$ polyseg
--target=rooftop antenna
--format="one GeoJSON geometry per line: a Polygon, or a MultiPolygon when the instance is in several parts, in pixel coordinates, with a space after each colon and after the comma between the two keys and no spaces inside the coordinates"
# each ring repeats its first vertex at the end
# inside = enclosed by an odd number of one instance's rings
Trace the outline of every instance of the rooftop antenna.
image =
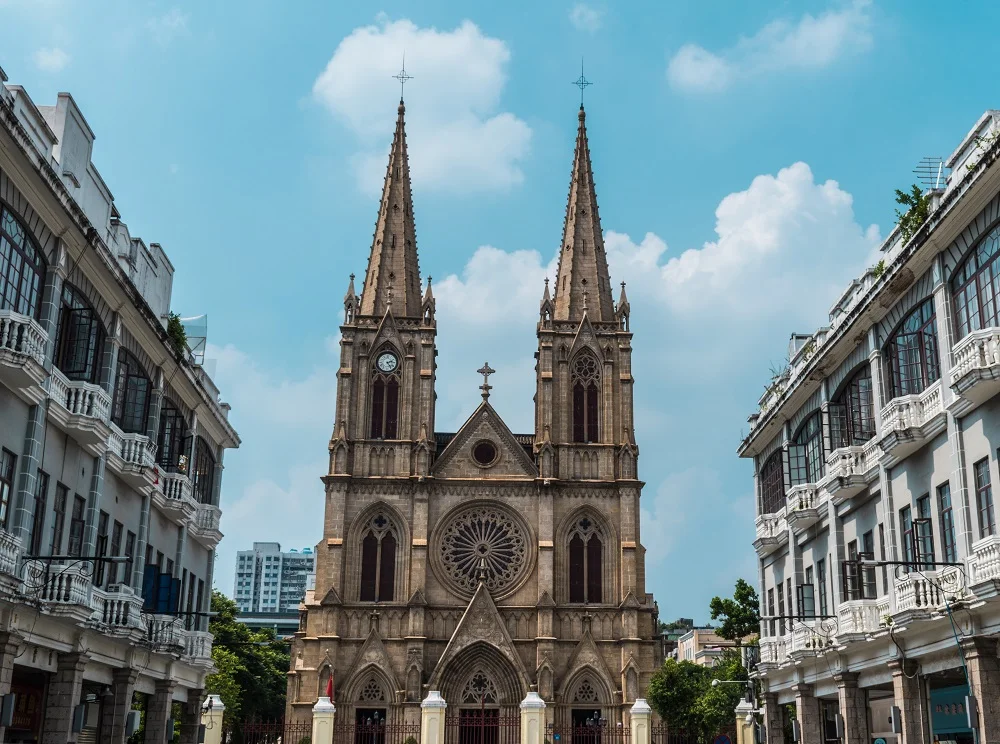
{"type": "Polygon", "coordinates": [[[940,157],[929,156],[923,158],[912,171],[916,176],[924,191],[943,188],[947,177],[945,170],[944,160],[940,157]]]}

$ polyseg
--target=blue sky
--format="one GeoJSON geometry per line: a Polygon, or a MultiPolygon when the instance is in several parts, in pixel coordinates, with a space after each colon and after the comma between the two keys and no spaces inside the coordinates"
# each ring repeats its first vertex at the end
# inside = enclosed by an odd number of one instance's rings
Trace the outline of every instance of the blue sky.
{"type": "Polygon", "coordinates": [[[496,370],[493,402],[515,431],[531,430],[536,305],[560,240],[579,100],[573,81],[585,56],[590,143],[613,282],[627,281],[633,310],[637,419],[648,581],[664,616],[706,619],[709,598],[730,591],[737,576],[755,578],[751,468],[734,451],[772,365],[782,363],[791,331],[814,331],[845,283],[875,261],[872,251],[893,226],[893,189],[907,187],[920,157],[948,154],[985,109],[998,104],[990,58],[1000,8],[997,4],[881,1],[752,3],[460,2],[135,2],[123,0],[0,0],[0,66],[41,105],[70,90],[97,135],[94,157],[132,234],[163,244],[176,268],[173,307],[184,315],[207,313],[216,375],[245,444],[226,458],[223,529],[215,584],[230,593],[235,551],[261,539],[299,548],[318,542],[326,452],[333,415],[336,343],[348,273],[364,273],[398,93],[393,74],[406,50],[408,131],[422,274],[433,274],[439,309],[438,429],[455,430],[478,403],[476,370],[487,357],[496,370]]]}

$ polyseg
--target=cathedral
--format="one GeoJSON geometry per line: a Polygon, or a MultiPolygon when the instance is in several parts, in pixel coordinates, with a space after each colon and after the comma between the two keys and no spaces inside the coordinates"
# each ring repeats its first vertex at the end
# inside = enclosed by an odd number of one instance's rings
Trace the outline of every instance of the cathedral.
{"type": "Polygon", "coordinates": [[[644,548],[640,541],[640,495],[633,413],[632,337],[624,285],[615,304],[604,248],[583,109],[581,105],[558,270],[553,286],[546,280],[538,311],[534,432],[514,434],[490,403],[489,365],[483,365],[482,400],[455,434],[435,430],[436,318],[430,278],[424,287],[420,276],[404,121],[405,108],[401,99],[366,275],[358,294],[353,275],[345,298],[334,425],[329,451],[323,536],[316,549],[316,589],[307,593],[291,648],[286,721],[308,720],[317,697],[332,694],[340,723],[377,719],[403,723],[420,721],[420,702],[430,690],[440,690],[451,715],[470,708],[512,715],[530,690],[545,699],[548,724],[568,727],[596,718],[628,727],[628,711],[659,664],[656,603],[646,590],[644,548]]]}

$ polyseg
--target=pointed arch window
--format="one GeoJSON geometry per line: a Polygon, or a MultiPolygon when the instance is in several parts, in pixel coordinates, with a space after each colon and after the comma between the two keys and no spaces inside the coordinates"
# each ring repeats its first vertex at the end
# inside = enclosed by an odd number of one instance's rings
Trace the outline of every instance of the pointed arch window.
{"type": "Polygon", "coordinates": [[[193,468],[194,494],[197,501],[202,504],[212,504],[213,497],[216,460],[211,447],[203,437],[199,436],[195,443],[195,448],[193,468]]]}
{"type": "Polygon", "coordinates": [[[400,396],[399,358],[393,351],[383,351],[376,355],[371,384],[371,400],[370,439],[398,439],[399,400],[400,396]]]}
{"type": "Polygon", "coordinates": [[[151,382],[137,358],[126,349],[120,348],[114,383],[114,394],[112,414],[112,420],[123,432],[146,434],[146,429],[151,387],[151,382]]]}
{"type": "Polygon", "coordinates": [[[960,340],[973,331],[1000,325],[1000,245],[1000,224],[998,224],[980,241],[954,273],[951,281],[956,328],[956,338],[960,340]]]}
{"type": "Polygon", "coordinates": [[[398,542],[395,530],[390,520],[381,511],[371,519],[364,532],[361,543],[361,567],[360,600],[376,602],[393,600],[395,589],[396,554],[398,542]]]}
{"type": "Polygon", "coordinates": [[[759,476],[760,502],[760,514],[773,514],[779,511],[785,504],[785,494],[782,450],[778,448],[764,463],[760,470],[759,476]]]}
{"type": "Polygon", "coordinates": [[[887,373],[890,400],[897,397],[920,393],[941,377],[936,332],[936,320],[933,298],[928,298],[910,313],[897,328],[886,345],[887,373]]]}
{"type": "Polygon", "coordinates": [[[41,296],[46,270],[45,262],[41,251],[24,226],[8,208],[0,206],[0,309],[5,309],[37,319],[40,314],[41,296]]]}
{"type": "Polygon", "coordinates": [[[99,382],[105,337],[105,331],[95,311],[81,293],[72,285],[65,283],[63,287],[59,320],[55,350],[55,365],[69,380],[94,383],[99,382]]]}
{"type": "Polygon", "coordinates": [[[823,475],[823,450],[821,413],[817,411],[806,419],[800,426],[789,449],[790,465],[790,481],[792,486],[808,483],[816,483],[823,475]]]}
{"type": "Polygon", "coordinates": [[[598,527],[589,517],[582,517],[574,526],[569,538],[569,601],[573,603],[601,603],[603,599],[603,541],[598,527]]]}
{"type": "Polygon", "coordinates": [[[596,358],[588,352],[583,352],[574,359],[572,370],[573,422],[573,441],[582,443],[599,442],[599,428],[600,408],[599,404],[600,384],[600,366],[596,358]]]}
{"type": "Polygon", "coordinates": [[[859,371],[853,375],[830,405],[831,445],[832,449],[843,447],[863,445],[875,435],[875,427],[871,367],[866,361],[859,371]]]}
{"type": "Polygon", "coordinates": [[[187,454],[189,450],[189,439],[187,423],[181,410],[168,398],[164,398],[161,409],[159,430],[157,444],[157,461],[159,465],[169,472],[187,472],[187,454]]]}

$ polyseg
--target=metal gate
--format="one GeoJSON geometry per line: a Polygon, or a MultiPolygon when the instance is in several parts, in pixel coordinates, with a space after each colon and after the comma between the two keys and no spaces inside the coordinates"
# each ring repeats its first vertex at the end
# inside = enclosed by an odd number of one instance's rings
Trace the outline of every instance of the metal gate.
{"type": "Polygon", "coordinates": [[[243,722],[234,722],[228,725],[223,733],[222,744],[307,744],[311,738],[312,728],[311,722],[304,722],[266,721],[250,720],[243,722]]]}
{"type": "Polygon", "coordinates": [[[387,723],[376,718],[352,723],[334,723],[333,744],[420,744],[420,724],[387,723]]]}
{"type": "Polygon", "coordinates": [[[445,716],[445,744],[520,744],[520,730],[521,720],[520,713],[510,713],[496,709],[459,710],[457,714],[445,716]]]}
{"type": "Polygon", "coordinates": [[[706,737],[701,735],[669,731],[665,725],[651,726],[651,744],[725,744],[727,739],[732,744],[736,743],[736,736],[735,731],[721,731],[715,735],[706,737]]]}
{"type": "Polygon", "coordinates": [[[546,737],[551,744],[630,744],[630,729],[619,724],[612,726],[605,722],[594,721],[585,725],[548,726],[546,730],[546,737]]]}

